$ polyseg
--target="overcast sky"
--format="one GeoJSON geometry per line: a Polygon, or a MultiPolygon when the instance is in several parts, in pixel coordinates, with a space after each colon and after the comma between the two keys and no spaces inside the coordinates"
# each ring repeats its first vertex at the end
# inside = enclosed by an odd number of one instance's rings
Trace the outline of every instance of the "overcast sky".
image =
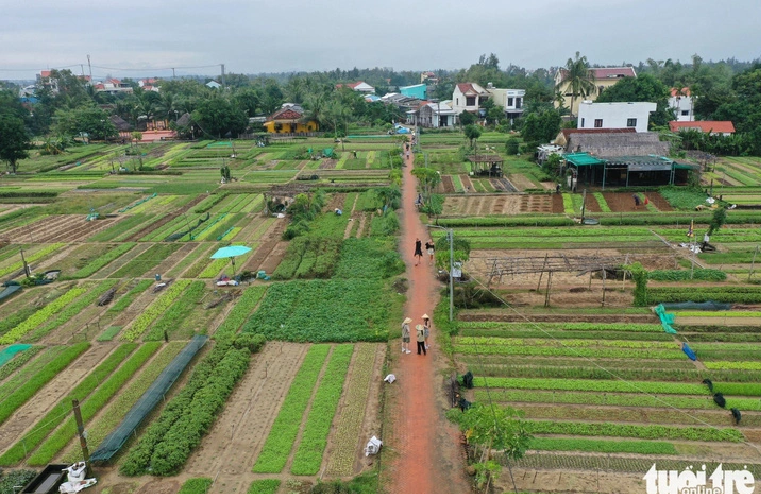
{"type": "MultiPolygon", "coordinates": [[[[761,0],[523,0],[417,0],[386,2],[361,2],[352,0],[134,0],[116,2],[85,0],[35,0],[5,2],[0,14],[0,79],[30,79],[41,69],[67,67],[78,74],[90,54],[93,76],[171,75],[170,67],[197,67],[224,64],[227,72],[247,73],[389,67],[399,70],[461,69],[477,61],[479,54],[495,52],[503,68],[510,63],[528,68],[560,66],[578,50],[594,64],[612,65],[670,58],[688,63],[693,52],[716,61],[733,55],[743,61],[761,57],[761,0]]],[[[218,73],[218,67],[177,69],[177,73],[218,73]]]]}

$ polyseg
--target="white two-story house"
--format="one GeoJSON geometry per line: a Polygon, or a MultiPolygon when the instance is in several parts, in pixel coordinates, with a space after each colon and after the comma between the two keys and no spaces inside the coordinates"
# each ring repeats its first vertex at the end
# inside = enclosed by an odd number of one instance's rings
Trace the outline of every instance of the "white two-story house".
{"type": "Polygon", "coordinates": [[[694,102],[689,88],[686,87],[681,89],[676,88],[672,88],[669,100],[669,106],[674,114],[675,120],[679,122],[688,121],[694,121],[694,102]]]}
{"type": "Polygon", "coordinates": [[[580,103],[578,109],[577,128],[581,129],[598,128],[614,129],[633,128],[638,132],[647,132],[650,113],[656,111],[657,103],[643,102],[596,103],[587,100],[580,103]]]}
{"type": "Polygon", "coordinates": [[[477,114],[479,108],[485,100],[491,97],[490,93],[486,89],[475,83],[460,83],[455,86],[452,100],[454,112],[459,115],[465,111],[472,113],[477,114]]]}

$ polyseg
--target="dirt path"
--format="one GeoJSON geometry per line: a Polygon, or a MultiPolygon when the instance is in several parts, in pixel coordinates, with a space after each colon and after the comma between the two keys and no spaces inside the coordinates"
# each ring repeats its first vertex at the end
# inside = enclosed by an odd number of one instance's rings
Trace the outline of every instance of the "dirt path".
{"type": "MultiPolygon", "coordinates": [[[[426,356],[419,356],[414,352],[406,356],[399,352],[400,344],[398,340],[390,343],[391,353],[390,372],[395,374],[398,381],[387,388],[389,395],[386,421],[390,430],[384,432],[384,449],[381,481],[387,492],[420,494],[441,492],[441,486],[446,486],[446,492],[454,494],[472,492],[460,458],[457,443],[458,432],[443,415],[444,408],[439,401],[439,390],[443,387],[438,370],[448,364],[439,352],[435,327],[432,332],[432,347],[426,356]]],[[[438,284],[434,277],[434,268],[425,261],[416,267],[413,257],[415,238],[425,241],[428,235],[418,217],[414,203],[417,196],[417,180],[410,174],[414,162],[408,158],[404,171],[402,218],[402,254],[407,266],[409,288],[405,314],[413,319],[413,331],[411,348],[415,348],[414,325],[422,323],[420,316],[425,312],[432,314],[435,307],[438,284]]]]}
{"type": "Polygon", "coordinates": [[[217,418],[212,429],[204,439],[201,445],[192,455],[184,472],[192,477],[209,477],[217,479],[208,493],[244,493],[256,477],[251,470],[255,459],[261,449],[293,379],[300,366],[308,346],[289,343],[269,342],[261,353],[255,356],[250,368],[229,399],[224,410],[217,418]]]}
{"type": "Polygon", "coordinates": [[[54,406],[118,345],[107,343],[97,343],[49,382],[27,402],[21,407],[5,422],[0,427],[0,453],[4,451],[11,446],[32,426],[54,406]]]}

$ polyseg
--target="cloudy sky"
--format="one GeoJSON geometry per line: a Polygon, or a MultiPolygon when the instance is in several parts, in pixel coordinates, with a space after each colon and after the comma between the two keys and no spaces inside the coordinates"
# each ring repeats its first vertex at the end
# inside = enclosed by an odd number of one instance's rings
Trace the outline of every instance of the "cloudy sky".
{"type": "Polygon", "coordinates": [[[392,67],[397,70],[455,69],[470,66],[481,53],[497,53],[503,67],[510,63],[529,68],[560,66],[578,50],[594,64],[638,63],[649,58],[688,61],[694,52],[709,61],[734,56],[743,61],[761,57],[761,30],[756,26],[761,15],[761,0],[526,0],[415,0],[391,2],[361,2],[354,0],[135,0],[117,2],[86,0],[33,0],[5,2],[0,19],[0,79],[30,79],[41,69],[67,67],[78,74],[91,55],[93,76],[171,75],[170,67],[177,67],[177,73],[218,73],[218,67],[196,68],[224,64],[227,72],[250,73],[364,67],[392,67]]]}

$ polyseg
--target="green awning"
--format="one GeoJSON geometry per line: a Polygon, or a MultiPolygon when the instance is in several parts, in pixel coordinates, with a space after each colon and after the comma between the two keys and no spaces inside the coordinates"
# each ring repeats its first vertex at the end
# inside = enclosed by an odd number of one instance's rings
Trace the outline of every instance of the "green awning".
{"type": "Polygon", "coordinates": [[[571,153],[564,156],[565,159],[577,167],[584,166],[591,166],[604,164],[605,160],[597,159],[599,158],[594,157],[587,153],[571,153]]]}

